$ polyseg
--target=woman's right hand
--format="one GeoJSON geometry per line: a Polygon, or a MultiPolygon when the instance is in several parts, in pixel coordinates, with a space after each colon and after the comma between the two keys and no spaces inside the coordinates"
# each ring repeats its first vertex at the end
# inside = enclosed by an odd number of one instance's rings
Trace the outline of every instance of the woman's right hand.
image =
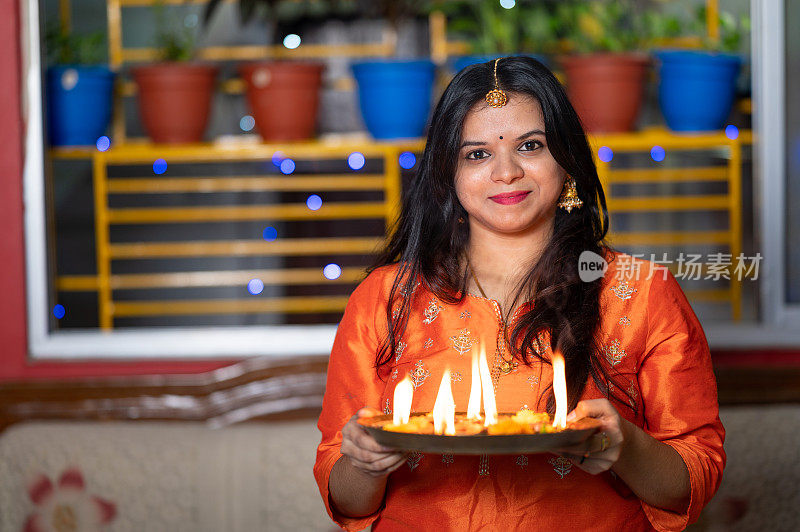
{"type": "Polygon", "coordinates": [[[375,478],[379,478],[387,476],[392,472],[400,467],[407,458],[406,454],[380,445],[357,420],[361,417],[370,417],[381,413],[373,408],[362,408],[352,417],[342,429],[343,440],[341,446],[341,453],[346,456],[352,466],[362,474],[375,478]]]}

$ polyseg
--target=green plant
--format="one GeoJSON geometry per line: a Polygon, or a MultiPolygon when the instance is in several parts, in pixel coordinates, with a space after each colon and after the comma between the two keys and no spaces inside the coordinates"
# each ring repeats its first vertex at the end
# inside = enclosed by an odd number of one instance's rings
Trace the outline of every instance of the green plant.
{"type": "Polygon", "coordinates": [[[156,22],[155,43],[160,61],[174,62],[189,61],[194,57],[196,40],[196,28],[182,20],[168,14],[163,0],[159,0],[153,4],[154,14],[156,22]]]}
{"type": "Polygon", "coordinates": [[[519,52],[520,38],[519,21],[512,9],[503,9],[496,0],[461,0],[438,2],[436,8],[444,13],[448,19],[448,30],[459,37],[466,39],[470,45],[471,52],[475,54],[507,54],[519,52]]]}
{"type": "Polygon", "coordinates": [[[472,53],[481,54],[511,54],[524,52],[547,53],[554,51],[558,44],[557,24],[554,18],[555,3],[550,1],[534,0],[517,0],[511,8],[503,8],[498,0],[441,0],[432,2],[430,9],[443,12],[448,17],[448,32],[468,41],[472,53]]]}
{"type": "Polygon", "coordinates": [[[644,36],[650,45],[656,45],[660,42],[667,40],[676,38],[681,36],[684,30],[684,23],[675,15],[665,13],[660,9],[648,9],[642,15],[642,24],[644,36]]]}
{"type": "Polygon", "coordinates": [[[106,56],[106,40],[105,33],[99,31],[84,35],[66,33],[59,27],[52,27],[46,34],[46,45],[48,60],[51,64],[92,65],[104,63],[106,56]]]}
{"type": "Polygon", "coordinates": [[[638,2],[634,0],[595,0],[588,2],[571,0],[560,3],[556,10],[559,30],[567,42],[567,47],[572,51],[581,53],[604,52],[612,52],[616,53],[634,51],[645,47],[647,38],[645,2],[638,2]]]}
{"type": "Polygon", "coordinates": [[[738,52],[743,35],[751,30],[749,17],[743,16],[738,19],[728,11],[720,11],[718,20],[719,30],[719,39],[708,38],[707,17],[706,7],[703,5],[696,8],[691,16],[680,16],[664,13],[662,9],[649,9],[643,13],[643,26],[644,32],[651,45],[656,45],[666,40],[683,37],[696,39],[704,49],[723,52],[738,52]]]}
{"type": "Polygon", "coordinates": [[[708,37],[706,24],[707,14],[704,4],[696,9],[694,18],[688,25],[689,34],[701,37],[704,48],[715,51],[732,53],[738,52],[741,41],[744,34],[750,32],[750,20],[748,16],[742,16],[738,19],[731,13],[726,11],[720,10],[718,15],[719,33],[719,39],[712,39],[708,37]]]}
{"type": "Polygon", "coordinates": [[[522,40],[522,50],[537,53],[554,53],[558,51],[560,46],[560,29],[558,20],[556,16],[556,5],[548,2],[537,1],[530,3],[521,3],[519,20],[521,24],[522,40]]]}

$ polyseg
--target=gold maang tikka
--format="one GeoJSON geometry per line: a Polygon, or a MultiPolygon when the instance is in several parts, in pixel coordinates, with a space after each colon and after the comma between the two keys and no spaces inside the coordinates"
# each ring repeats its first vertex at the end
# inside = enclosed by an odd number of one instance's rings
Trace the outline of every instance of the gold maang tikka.
{"type": "Polygon", "coordinates": [[[507,94],[503,90],[499,88],[499,84],[497,76],[497,65],[500,58],[496,58],[494,65],[494,80],[495,84],[494,88],[486,94],[485,99],[488,105],[497,108],[505,106],[508,100],[507,94]]]}

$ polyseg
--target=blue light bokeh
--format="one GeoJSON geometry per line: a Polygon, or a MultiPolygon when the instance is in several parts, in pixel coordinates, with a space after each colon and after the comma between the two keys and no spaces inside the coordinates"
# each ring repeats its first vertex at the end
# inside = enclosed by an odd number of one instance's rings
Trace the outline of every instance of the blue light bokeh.
{"type": "Polygon", "coordinates": [[[326,265],[323,270],[323,274],[327,279],[332,280],[338,279],[341,275],[342,271],[341,267],[337,264],[333,263],[329,263],[331,264],[326,265]]]}
{"type": "Polygon", "coordinates": [[[167,163],[164,159],[160,158],[155,160],[153,164],[153,172],[158,175],[161,175],[165,173],[167,169],[167,163]]]}
{"type": "Polygon", "coordinates": [[[291,159],[287,158],[282,160],[279,167],[281,172],[286,175],[292,174],[295,170],[296,166],[295,162],[291,159]]]}
{"type": "Polygon", "coordinates": [[[57,319],[61,319],[65,316],[66,310],[65,312],[65,307],[61,304],[56,304],[53,308],[53,314],[57,319]]]}
{"type": "Polygon", "coordinates": [[[286,48],[291,49],[295,49],[300,46],[301,42],[300,36],[296,34],[287,34],[283,40],[283,44],[286,48]]]}
{"type": "Polygon", "coordinates": [[[322,198],[318,195],[314,194],[307,197],[306,204],[309,209],[315,211],[320,209],[323,203],[322,198]]]}
{"type": "Polygon", "coordinates": [[[726,126],[725,131],[726,137],[732,140],[733,140],[737,139],[739,135],[739,129],[734,125],[730,125],[730,124],[726,126]]]}
{"type": "Polygon", "coordinates": [[[348,157],[347,161],[350,168],[355,171],[363,168],[365,164],[365,157],[362,153],[358,152],[352,152],[348,157]]]}
{"type": "Polygon", "coordinates": [[[272,156],[272,164],[277,167],[279,167],[285,156],[285,154],[279,151],[276,151],[272,156]]]}
{"type": "Polygon", "coordinates": [[[256,278],[250,280],[247,285],[247,289],[250,294],[255,295],[261,294],[264,288],[264,284],[262,280],[256,278]]]}
{"type": "Polygon", "coordinates": [[[612,149],[606,146],[603,146],[598,149],[598,158],[602,161],[607,163],[612,161],[614,155],[612,149]]]}
{"type": "Polygon", "coordinates": [[[273,241],[277,239],[278,234],[277,229],[271,226],[269,226],[264,229],[262,234],[264,240],[269,241],[273,241]]]}
{"type": "Polygon", "coordinates": [[[96,143],[96,147],[98,151],[105,152],[110,148],[111,142],[110,138],[106,136],[102,136],[97,139],[96,143]]]}
{"type": "Polygon", "coordinates": [[[249,132],[254,128],[255,124],[255,119],[249,115],[245,115],[240,119],[239,126],[242,131],[249,132]]]}
{"type": "Polygon", "coordinates": [[[651,157],[654,161],[659,162],[663,161],[665,158],[665,150],[663,147],[656,145],[650,150],[651,157]]]}
{"type": "Polygon", "coordinates": [[[413,168],[416,163],[416,156],[411,152],[404,152],[399,155],[399,159],[398,159],[400,167],[407,170],[413,168]]]}

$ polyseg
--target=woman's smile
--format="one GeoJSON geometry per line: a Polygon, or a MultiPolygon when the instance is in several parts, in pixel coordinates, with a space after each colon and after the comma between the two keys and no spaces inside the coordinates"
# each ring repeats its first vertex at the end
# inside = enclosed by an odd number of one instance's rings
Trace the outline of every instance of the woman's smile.
{"type": "Polygon", "coordinates": [[[489,197],[491,200],[503,205],[511,205],[519,203],[526,199],[530,192],[531,191],[517,191],[513,192],[503,193],[489,197]]]}

